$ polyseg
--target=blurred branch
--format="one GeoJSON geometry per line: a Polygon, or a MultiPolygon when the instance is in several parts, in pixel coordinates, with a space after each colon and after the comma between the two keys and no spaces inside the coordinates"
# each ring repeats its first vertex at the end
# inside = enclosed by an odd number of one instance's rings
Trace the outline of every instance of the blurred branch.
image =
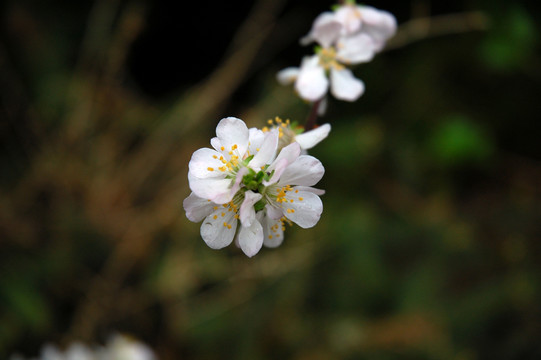
{"type": "Polygon", "coordinates": [[[489,18],[483,12],[477,11],[467,12],[420,18],[413,19],[399,26],[397,34],[388,42],[385,50],[390,50],[403,47],[422,40],[447,35],[486,30],[489,25],[489,18]]]}
{"type": "MultiPolygon", "coordinates": [[[[84,339],[92,336],[97,328],[114,307],[116,296],[121,293],[122,282],[136,264],[147,252],[155,233],[178,215],[178,201],[183,195],[174,195],[179,191],[186,192],[185,188],[178,184],[185,184],[185,172],[176,170],[172,177],[154,196],[151,202],[142,207],[135,207],[136,198],[142,191],[147,180],[157,168],[164,169],[177,164],[179,156],[185,161],[185,156],[177,150],[183,136],[197,124],[216,120],[211,116],[232,94],[245,78],[250,66],[273,26],[274,18],[285,1],[260,0],[255,5],[249,16],[236,33],[227,56],[219,67],[202,83],[182,97],[154,131],[148,134],[148,139],[140,149],[133,151],[128,159],[123,158],[127,167],[116,166],[105,179],[98,179],[88,198],[90,215],[99,223],[106,226],[117,241],[114,249],[99,274],[92,279],[84,297],[75,312],[69,333],[72,336],[84,339]],[[115,204],[111,204],[111,199],[121,198],[123,206],[115,208],[115,204]]],[[[122,53],[114,52],[109,54],[109,64],[117,69],[123,58],[122,53]]]]}

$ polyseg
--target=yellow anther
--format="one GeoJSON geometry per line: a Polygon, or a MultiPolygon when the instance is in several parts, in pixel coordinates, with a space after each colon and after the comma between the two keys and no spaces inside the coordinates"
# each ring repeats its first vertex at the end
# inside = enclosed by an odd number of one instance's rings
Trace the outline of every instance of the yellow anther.
{"type": "Polygon", "coordinates": [[[292,203],[295,201],[292,199],[289,201],[292,203]]]}
{"type": "Polygon", "coordinates": [[[268,238],[271,239],[274,237],[271,235],[269,235],[268,238]]]}
{"type": "Polygon", "coordinates": [[[225,221],[223,224],[224,227],[227,227],[228,225],[225,221]]]}
{"type": "Polygon", "coordinates": [[[227,169],[226,168],[225,166],[221,166],[223,167],[219,167],[218,169],[223,172],[227,169]]]}
{"type": "Polygon", "coordinates": [[[268,132],[269,130],[269,128],[265,126],[265,127],[262,128],[263,133],[264,132],[268,132]]]}
{"type": "Polygon", "coordinates": [[[216,215],[215,215],[212,217],[216,220],[218,216],[216,215]]]}
{"type": "Polygon", "coordinates": [[[218,206],[214,206],[213,209],[216,210],[218,209],[218,206]]]}
{"type": "Polygon", "coordinates": [[[220,149],[222,150],[220,151],[222,151],[226,150],[225,149],[222,145],[220,149]]]}
{"type": "Polygon", "coordinates": [[[221,216],[224,217],[225,215],[224,211],[223,213],[222,211],[221,216]]]}
{"type": "Polygon", "coordinates": [[[303,201],[303,197],[299,197],[298,199],[299,201],[303,201]]]}
{"type": "Polygon", "coordinates": [[[214,168],[210,167],[208,167],[207,170],[210,171],[214,171],[214,168]]]}
{"type": "Polygon", "coordinates": [[[231,148],[232,150],[236,150],[238,148],[237,144],[234,144],[231,148]]]}

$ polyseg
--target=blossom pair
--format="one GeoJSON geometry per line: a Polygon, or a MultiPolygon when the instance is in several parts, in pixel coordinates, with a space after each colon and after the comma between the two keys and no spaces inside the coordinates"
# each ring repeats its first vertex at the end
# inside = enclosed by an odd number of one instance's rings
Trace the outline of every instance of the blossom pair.
{"type": "Polygon", "coordinates": [[[278,81],[283,84],[295,83],[295,89],[303,99],[314,102],[323,99],[330,86],[331,93],[338,99],[348,101],[355,101],[364,93],[365,87],[363,82],[355,77],[347,66],[371,61],[376,53],[382,50],[386,41],[396,32],[396,21],[393,14],[367,6],[360,6],[352,3],[348,3],[337,7],[334,11],[321,13],[316,19],[309,34],[300,40],[302,44],[317,43],[316,54],[304,58],[300,68],[294,67],[287,68],[279,72],[277,76],[278,81]]]}
{"type": "Polygon", "coordinates": [[[325,137],[330,130],[330,126],[326,125],[305,134],[295,135],[288,123],[284,122],[264,131],[253,128],[249,129],[242,120],[232,117],[221,119],[216,130],[216,136],[211,141],[212,148],[203,148],[196,151],[190,160],[188,178],[192,193],[183,201],[188,219],[194,222],[203,221],[201,228],[201,236],[208,246],[214,249],[219,249],[227,246],[234,241],[250,257],[258,253],[262,246],[273,247],[279,246],[283,240],[285,225],[292,222],[304,228],[312,227],[318,222],[323,208],[322,203],[319,197],[324,192],[312,187],[323,177],[324,169],[320,161],[309,155],[301,154],[302,148],[310,148],[325,137]],[[280,142],[284,137],[289,139],[288,143],[280,142]]]}

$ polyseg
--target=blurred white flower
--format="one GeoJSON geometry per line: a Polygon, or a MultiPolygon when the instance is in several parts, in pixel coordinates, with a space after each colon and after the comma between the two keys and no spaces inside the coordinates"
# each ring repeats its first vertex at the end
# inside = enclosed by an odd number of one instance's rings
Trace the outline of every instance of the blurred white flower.
{"type": "Polygon", "coordinates": [[[300,40],[304,45],[314,42],[320,45],[315,54],[304,58],[300,67],[291,67],[284,69],[277,74],[277,80],[284,85],[295,83],[295,88],[300,97],[311,102],[322,100],[328,91],[330,82],[330,92],[338,99],[348,101],[355,101],[364,93],[365,87],[362,81],[354,77],[352,72],[345,66],[363,63],[372,60],[375,54],[383,49],[386,42],[396,31],[396,19],[390,13],[367,6],[359,6],[350,2],[339,6],[332,12],[324,12],[316,18],[309,34],[300,40]]]}
{"type": "Polygon", "coordinates": [[[377,9],[370,6],[350,4],[339,5],[333,12],[325,12],[318,16],[314,22],[311,30],[308,35],[301,39],[301,43],[306,45],[314,41],[325,48],[334,47],[338,49],[339,56],[342,60],[357,63],[370,61],[374,54],[382,50],[387,40],[395,34],[397,26],[395,17],[390,13],[386,11],[377,9]]]}
{"type": "MultiPolygon", "coordinates": [[[[156,360],[157,358],[153,352],[148,346],[128,337],[121,335],[112,336],[105,347],[98,346],[91,348],[79,342],[74,342],[63,352],[54,345],[48,344],[43,347],[39,358],[33,358],[30,360],[156,360]]],[[[13,355],[9,360],[25,360],[21,355],[13,355]]]]}

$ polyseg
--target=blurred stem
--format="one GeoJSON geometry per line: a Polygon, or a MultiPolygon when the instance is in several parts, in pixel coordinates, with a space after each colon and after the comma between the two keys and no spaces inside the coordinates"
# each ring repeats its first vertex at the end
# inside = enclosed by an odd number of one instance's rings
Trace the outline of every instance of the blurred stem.
{"type": "Polygon", "coordinates": [[[305,131],[307,131],[311,130],[316,127],[318,115],[319,107],[322,101],[322,99],[321,99],[314,102],[311,109],[308,117],[304,127],[305,131]]]}

